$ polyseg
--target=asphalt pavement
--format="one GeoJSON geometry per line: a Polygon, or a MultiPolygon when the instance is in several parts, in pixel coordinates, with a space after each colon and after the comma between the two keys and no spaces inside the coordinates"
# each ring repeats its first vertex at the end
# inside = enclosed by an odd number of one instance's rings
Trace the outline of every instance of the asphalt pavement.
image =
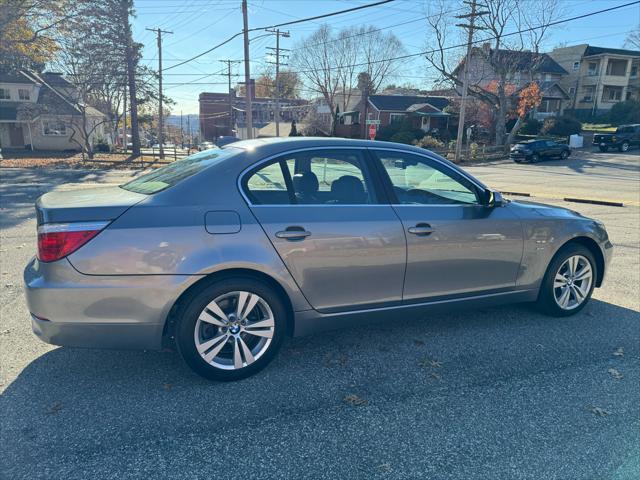
{"type": "MultiPolygon", "coordinates": [[[[596,290],[592,302],[577,316],[564,319],[546,317],[525,305],[472,310],[414,318],[395,316],[384,324],[288,340],[275,362],[257,376],[235,383],[210,383],[189,372],[176,353],[84,350],[50,346],[39,341],[31,333],[22,282],[22,270],[35,250],[34,200],[43,192],[69,184],[117,183],[131,174],[124,172],[89,172],[1,169],[0,304],[0,479],[240,478],[387,479],[414,478],[443,479],[640,479],[640,209],[633,205],[620,208],[551,201],[605,221],[616,249],[604,288],[596,290]]],[[[529,167],[530,185],[548,183],[550,164],[529,167]]],[[[611,191],[616,188],[606,175],[598,175],[593,191],[611,191]]],[[[474,173],[487,182],[498,166],[473,167],[474,173]]],[[[583,185],[585,172],[567,170],[572,179],[565,184],[583,185]]]]}

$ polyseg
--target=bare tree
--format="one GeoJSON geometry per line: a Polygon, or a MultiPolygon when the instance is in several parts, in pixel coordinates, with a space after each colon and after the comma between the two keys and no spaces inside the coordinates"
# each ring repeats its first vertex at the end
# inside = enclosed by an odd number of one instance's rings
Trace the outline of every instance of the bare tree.
{"type": "Polygon", "coordinates": [[[636,28],[636,29],[629,32],[626,38],[624,43],[625,47],[635,48],[636,49],[640,50],[640,28],[636,28]]]}
{"type": "Polygon", "coordinates": [[[330,131],[334,133],[336,113],[340,110],[344,111],[352,98],[352,90],[356,88],[359,74],[364,71],[370,75],[372,86],[376,89],[397,71],[399,63],[395,58],[404,51],[402,44],[392,33],[382,34],[380,30],[369,26],[354,27],[341,30],[334,34],[330,26],[322,25],[318,30],[298,44],[293,50],[291,61],[292,66],[305,81],[310,90],[318,92],[323,98],[330,111],[331,118],[330,131]]]}
{"type": "MultiPolygon", "coordinates": [[[[474,40],[487,39],[481,47],[473,47],[470,64],[466,65],[459,60],[463,57],[463,48],[457,49],[451,48],[450,34],[458,35],[448,10],[452,4],[441,2],[432,14],[426,17],[431,30],[431,51],[425,55],[428,65],[434,68],[442,78],[454,88],[461,86],[464,69],[469,69],[469,95],[482,102],[490,109],[495,122],[495,141],[497,145],[505,145],[508,114],[515,106],[514,95],[518,89],[536,80],[537,71],[545,57],[539,53],[540,45],[548,34],[550,25],[559,15],[559,0],[539,0],[535,2],[524,0],[492,0],[481,7],[486,13],[476,20],[481,29],[474,40]]],[[[516,132],[519,125],[516,121],[516,132]]]]}

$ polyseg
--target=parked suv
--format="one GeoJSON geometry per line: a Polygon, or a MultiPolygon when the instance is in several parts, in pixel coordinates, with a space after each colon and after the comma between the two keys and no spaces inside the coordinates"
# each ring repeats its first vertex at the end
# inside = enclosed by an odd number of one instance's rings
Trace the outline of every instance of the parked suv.
{"type": "Polygon", "coordinates": [[[636,145],[640,146],[640,124],[631,124],[629,125],[620,125],[613,134],[595,134],[593,140],[593,145],[598,147],[601,152],[607,152],[611,148],[616,148],[621,152],[627,152],[631,146],[636,145]]]}
{"type": "Polygon", "coordinates": [[[558,158],[565,159],[570,156],[571,152],[569,146],[565,144],[561,144],[551,140],[529,140],[515,144],[511,149],[509,156],[515,163],[527,162],[534,163],[544,158],[558,158]]]}

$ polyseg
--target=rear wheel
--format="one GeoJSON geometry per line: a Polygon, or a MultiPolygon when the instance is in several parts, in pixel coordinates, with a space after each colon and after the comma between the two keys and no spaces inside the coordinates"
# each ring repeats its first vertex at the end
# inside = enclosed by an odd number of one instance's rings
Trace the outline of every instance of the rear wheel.
{"type": "Polygon", "coordinates": [[[560,153],[560,158],[564,160],[564,159],[568,158],[569,154],[570,153],[566,150],[562,150],[561,155],[560,153]]]}
{"type": "Polygon", "coordinates": [[[269,287],[254,279],[242,277],[233,277],[214,283],[193,296],[185,306],[176,331],[176,343],[183,358],[190,368],[200,375],[211,380],[227,381],[245,378],[263,369],[275,356],[280,347],[285,334],[286,310],[278,294],[269,287]]]}
{"type": "Polygon", "coordinates": [[[533,154],[530,158],[530,163],[535,163],[539,162],[540,158],[541,157],[537,154],[533,154]]]}
{"type": "Polygon", "coordinates": [[[548,268],[542,283],[537,303],[542,311],[553,316],[568,316],[579,312],[588,302],[594,289],[596,278],[596,262],[591,252],[584,246],[577,244],[569,244],[561,249],[552,260],[548,268]]]}
{"type": "Polygon", "coordinates": [[[622,152],[626,152],[628,151],[630,146],[629,142],[625,141],[624,141],[619,148],[619,151],[622,152]]]}

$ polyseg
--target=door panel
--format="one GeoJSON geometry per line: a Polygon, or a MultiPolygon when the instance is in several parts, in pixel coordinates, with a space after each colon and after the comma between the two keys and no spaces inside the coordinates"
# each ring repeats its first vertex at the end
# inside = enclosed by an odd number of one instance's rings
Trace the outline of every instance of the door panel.
{"type": "Polygon", "coordinates": [[[407,265],[403,298],[410,301],[427,298],[451,295],[472,294],[484,291],[511,288],[515,286],[523,250],[523,235],[520,219],[506,207],[486,207],[482,201],[483,192],[474,182],[446,164],[424,156],[401,152],[377,150],[372,152],[393,199],[393,207],[401,220],[407,238],[407,265]]]}
{"type": "Polygon", "coordinates": [[[390,206],[381,205],[359,206],[317,206],[293,205],[289,206],[253,206],[252,210],[303,293],[314,308],[325,311],[370,305],[401,300],[406,257],[406,246],[401,224],[390,206]],[[289,239],[282,232],[297,230],[289,227],[296,227],[310,235],[289,239]]]}
{"type": "Polygon", "coordinates": [[[359,149],[313,149],[284,155],[250,172],[243,180],[243,187],[253,212],[280,256],[311,305],[320,311],[333,311],[401,301],[406,261],[406,243],[402,225],[392,207],[381,202],[379,189],[367,164],[371,160],[359,149]]]}
{"type": "Polygon", "coordinates": [[[514,287],[521,260],[523,247],[522,228],[519,219],[506,208],[488,208],[484,206],[433,206],[399,205],[394,207],[401,219],[407,235],[408,260],[403,299],[410,300],[447,295],[466,294],[514,287]],[[411,234],[408,230],[420,224],[430,224],[432,234],[411,234]]]}

